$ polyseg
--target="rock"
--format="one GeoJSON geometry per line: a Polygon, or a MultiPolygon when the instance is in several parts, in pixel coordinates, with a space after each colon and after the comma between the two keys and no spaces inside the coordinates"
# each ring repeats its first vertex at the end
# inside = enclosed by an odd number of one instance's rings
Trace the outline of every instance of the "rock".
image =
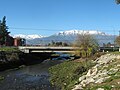
{"type": "Polygon", "coordinates": [[[83,90],[82,86],[80,85],[75,85],[75,88],[71,89],[74,90],[83,90]]]}
{"type": "Polygon", "coordinates": [[[92,71],[93,70],[89,69],[86,75],[87,77],[91,76],[92,71]]]}
{"type": "Polygon", "coordinates": [[[25,66],[26,65],[23,65],[19,66],[19,68],[24,68],[25,66]]]}
{"type": "Polygon", "coordinates": [[[108,72],[105,68],[104,70],[100,70],[100,72],[98,74],[103,77],[108,76],[108,72]]]}
{"type": "Polygon", "coordinates": [[[113,68],[111,68],[108,73],[109,75],[117,73],[119,69],[115,68],[117,69],[113,68]]]}
{"type": "Polygon", "coordinates": [[[104,82],[104,78],[100,78],[96,80],[95,83],[100,83],[104,82]]]}
{"type": "Polygon", "coordinates": [[[114,86],[116,85],[111,85],[112,88],[116,87],[114,86]]]}
{"type": "Polygon", "coordinates": [[[120,55],[118,55],[117,54],[116,59],[120,59],[120,55]]]}
{"type": "MultiPolygon", "coordinates": [[[[79,84],[74,86],[76,87],[75,88],[71,90],[80,90],[84,89],[85,86],[91,83],[94,83],[92,84],[97,83],[99,83],[97,84],[102,83],[111,77],[111,76],[108,75],[115,74],[116,76],[115,72],[116,74],[119,70],[119,66],[120,66],[119,64],[115,66],[109,68],[112,68],[109,70],[106,69],[109,67],[109,63],[115,63],[113,62],[117,59],[120,59],[120,55],[110,54],[105,54],[107,55],[102,55],[101,57],[96,59],[94,62],[95,64],[96,62],[96,65],[92,67],[92,68],[88,70],[87,74],[80,77],[79,80],[79,84]]],[[[105,90],[102,88],[97,88],[99,89],[95,89],[98,90],[105,90]]],[[[120,84],[120,82],[117,83],[120,84]]]]}
{"type": "Polygon", "coordinates": [[[101,83],[105,81],[106,80],[112,76],[106,76],[108,77],[103,77],[99,78],[94,82],[96,83],[101,83]]]}
{"type": "Polygon", "coordinates": [[[91,68],[93,69],[89,69],[87,74],[86,77],[93,76],[95,76],[97,73],[98,69],[95,67],[91,68]]]}
{"type": "Polygon", "coordinates": [[[120,84],[120,82],[116,82],[119,84],[120,84]]]}
{"type": "Polygon", "coordinates": [[[117,67],[120,67],[120,64],[118,64],[117,67]]]}
{"type": "Polygon", "coordinates": [[[64,83],[63,82],[64,86],[65,86],[68,84],[64,83]]]}
{"type": "Polygon", "coordinates": [[[113,61],[115,59],[120,59],[120,55],[117,55],[117,56],[113,54],[107,54],[105,55],[104,55],[97,59],[95,61],[100,64],[106,64],[113,61]]]}
{"type": "Polygon", "coordinates": [[[86,76],[84,75],[79,78],[79,82],[80,82],[86,78],[86,76]]]}
{"type": "Polygon", "coordinates": [[[88,78],[82,81],[80,84],[84,87],[90,83],[94,82],[95,80],[91,77],[89,78],[88,78]]]}
{"type": "Polygon", "coordinates": [[[99,88],[96,90],[105,90],[103,88],[99,88]]]}

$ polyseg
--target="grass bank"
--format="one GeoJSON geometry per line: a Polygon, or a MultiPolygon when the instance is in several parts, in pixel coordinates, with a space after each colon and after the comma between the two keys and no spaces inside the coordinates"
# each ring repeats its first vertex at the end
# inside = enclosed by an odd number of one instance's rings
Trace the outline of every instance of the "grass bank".
{"type": "Polygon", "coordinates": [[[75,89],[74,90],[81,90],[80,87],[77,89],[74,87],[79,86],[81,86],[83,90],[99,90],[97,89],[104,90],[120,90],[120,53],[118,52],[112,52],[105,54],[101,56],[102,55],[97,54],[94,59],[92,58],[88,58],[91,60],[84,60],[80,59],[73,61],[67,61],[58,65],[54,66],[49,69],[49,71],[51,75],[50,80],[52,84],[57,86],[61,88],[61,90],[70,90],[74,88],[75,88],[75,89]],[[98,58],[99,57],[101,58],[98,58]],[[92,61],[93,60],[95,61],[92,61]],[[83,78],[84,77],[86,78],[83,78]]]}
{"type": "Polygon", "coordinates": [[[79,61],[81,62],[75,61],[66,61],[60,64],[53,66],[50,68],[49,67],[49,71],[51,75],[50,80],[52,84],[57,86],[58,87],[59,87],[63,90],[71,90],[74,85],[78,83],[78,81],[79,77],[86,73],[87,70],[94,65],[90,60],[86,60],[88,61],[79,61]]]}
{"type": "Polygon", "coordinates": [[[48,53],[40,53],[42,54],[36,53],[24,53],[20,51],[17,47],[0,47],[0,71],[4,70],[18,67],[22,65],[29,65],[41,63],[43,61],[49,58],[51,54],[51,53],[46,54],[48,53]]]}
{"type": "Polygon", "coordinates": [[[0,51],[12,52],[19,51],[17,47],[0,47],[0,51]]]}

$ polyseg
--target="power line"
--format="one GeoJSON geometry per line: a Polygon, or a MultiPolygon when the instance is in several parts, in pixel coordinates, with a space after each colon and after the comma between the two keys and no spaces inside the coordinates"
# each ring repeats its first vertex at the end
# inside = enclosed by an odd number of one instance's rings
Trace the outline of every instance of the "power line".
{"type": "Polygon", "coordinates": [[[63,29],[48,29],[42,28],[44,29],[40,28],[19,28],[13,27],[9,27],[9,29],[20,30],[40,30],[53,31],[59,31],[57,30],[61,31],[62,30],[63,32],[63,29]]]}
{"type": "Polygon", "coordinates": [[[9,27],[9,29],[20,30],[43,30],[50,31],[48,30],[53,31],[58,31],[59,30],[59,31],[72,30],[77,30],[90,31],[95,31],[93,30],[104,32],[104,31],[111,32],[115,32],[111,29],[112,30],[108,29],[102,29],[98,30],[97,28],[97,30],[95,29],[83,30],[85,29],[54,29],[42,28],[30,28],[18,27],[9,27]]]}

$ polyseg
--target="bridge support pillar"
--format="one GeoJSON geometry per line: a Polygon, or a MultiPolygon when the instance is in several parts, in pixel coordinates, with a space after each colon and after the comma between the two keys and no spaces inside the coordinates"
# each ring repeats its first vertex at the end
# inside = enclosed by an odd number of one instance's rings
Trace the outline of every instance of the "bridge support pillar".
{"type": "Polygon", "coordinates": [[[24,52],[26,53],[29,53],[29,50],[27,49],[26,48],[24,52]]]}
{"type": "Polygon", "coordinates": [[[120,51],[120,46],[119,48],[119,53],[120,51]]]}

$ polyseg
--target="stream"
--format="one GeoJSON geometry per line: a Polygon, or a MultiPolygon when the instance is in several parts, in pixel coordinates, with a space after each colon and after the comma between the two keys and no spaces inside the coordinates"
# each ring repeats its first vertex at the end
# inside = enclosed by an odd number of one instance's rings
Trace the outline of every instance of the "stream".
{"type": "Polygon", "coordinates": [[[17,69],[14,69],[3,71],[0,72],[0,76],[3,76],[4,78],[4,79],[0,81],[0,90],[61,90],[56,87],[51,85],[49,81],[49,78],[50,76],[48,72],[48,68],[54,65],[61,63],[61,61],[45,60],[45,61],[39,64],[27,66],[25,66],[19,69],[15,68],[17,69]]]}

